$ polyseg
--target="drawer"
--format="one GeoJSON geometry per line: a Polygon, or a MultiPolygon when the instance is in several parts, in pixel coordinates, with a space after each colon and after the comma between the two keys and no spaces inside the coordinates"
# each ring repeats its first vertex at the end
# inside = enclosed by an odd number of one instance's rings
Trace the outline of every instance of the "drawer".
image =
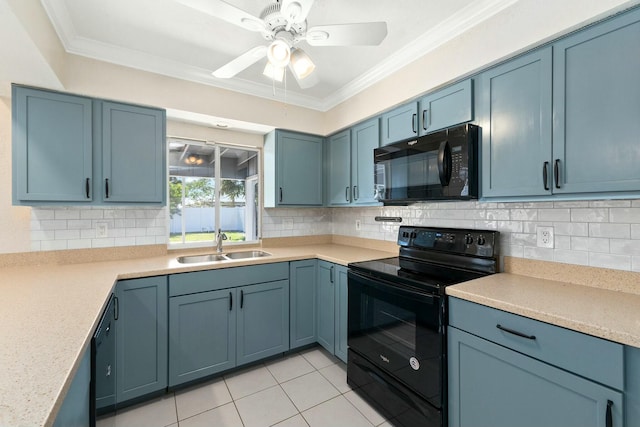
{"type": "Polygon", "coordinates": [[[449,324],[454,327],[491,341],[529,356],[619,390],[623,390],[623,345],[524,317],[456,298],[449,298],[449,324]],[[517,333],[530,337],[519,336],[517,333]]]}
{"type": "Polygon", "coordinates": [[[169,297],[222,289],[252,284],[268,282],[287,279],[289,278],[289,262],[281,262],[283,263],[264,264],[252,266],[234,267],[202,271],[176,274],[169,276],[169,297]]]}

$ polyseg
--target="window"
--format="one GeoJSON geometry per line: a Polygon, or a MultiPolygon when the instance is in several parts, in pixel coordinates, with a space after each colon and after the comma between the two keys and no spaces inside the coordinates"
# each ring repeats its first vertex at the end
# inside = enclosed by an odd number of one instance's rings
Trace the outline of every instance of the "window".
{"type": "Polygon", "coordinates": [[[177,138],[169,138],[169,153],[170,245],[197,245],[197,241],[211,243],[215,238],[215,231],[219,229],[227,235],[227,243],[249,242],[259,240],[260,211],[259,194],[259,151],[256,149],[177,138]]]}

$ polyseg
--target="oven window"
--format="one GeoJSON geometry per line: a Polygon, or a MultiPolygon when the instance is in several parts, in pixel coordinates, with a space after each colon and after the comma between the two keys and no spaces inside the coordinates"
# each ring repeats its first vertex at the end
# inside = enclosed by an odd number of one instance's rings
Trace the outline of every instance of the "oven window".
{"type": "Polygon", "coordinates": [[[408,353],[415,354],[416,346],[416,317],[414,313],[392,304],[381,300],[372,298],[368,301],[371,305],[371,311],[370,325],[366,325],[367,319],[362,319],[364,328],[371,331],[371,338],[376,340],[385,345],[391,345],[404,353],[408,353]]]}

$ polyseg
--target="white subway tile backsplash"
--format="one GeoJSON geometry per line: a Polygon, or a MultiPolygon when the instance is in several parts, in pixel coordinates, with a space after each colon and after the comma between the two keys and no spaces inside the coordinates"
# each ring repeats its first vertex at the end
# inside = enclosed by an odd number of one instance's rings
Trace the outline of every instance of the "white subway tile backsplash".
{"type": "Polygon", "coordinates": [[[631,269],[631,256],[627,255],[604,254],[591,252],[589,254],[589,265],[595,267],[610,268],[612,269],[629,270],[631,269]]]}
{"type": "Polygon", "coordinates": [[[571,209],[571,222],[609,222],[609,210],[605,208],[580,208],[578,209],[571,209]]]}
{"type": "Polygon", "coordinates": [[[40,250],[44,251],[59,250],[63,250],[67,249],[67,241],[65,240],[44,240],[40,242],[40,250]]]}
{"type": "Polygon", "coordinates": [[[632,256],[632,271],[639,272],[640,272],[640,256],[632,256]]]}
{"type": "Polygon", "coordinates": [[[75,220],[80,219],[80,213],[78,210],[68,209],[60,209],[55,211],[55,219],[58,220],[75,220]]]}
{"type": "Polygon", "coordinates": [[[67,223],[67,228],[71,230],[75,229],[79,230],[80,229],[88,229],[92,227],[92,220],[86,219],[84,220],[68,220],[67,223]]]}
{"type": "Polygon", "coordinates": [[[67,221],[65,220],[45,220],[40,222],[40,228],[43,230],[52,230],[67,229],[67,221]]]}
{"type": "Polygon", "coordinates": [[[87,249],[91,248],[91,240],[87,239],[79,239],[75,240],[68,240],[67,243],[67,249],[87,249]]]}
{"type": "Polygon", "coordinates": [[[153,236],[138,236],[140,237],[135,237],[136,245],[154,245],[156,241],[155,237],[153,236]]]}
{"type": "Polygon", "coordinates": [[[640,239],[640,224],[632,224],[631,227],[631,239],[640,239]]]}
{"type": "Polygon", "coordinates": [[[99,248],[114,247],[114,238],[110,238],[106,237],[108,238],[95,238],[91,240],[91,247],[94,248],[99,248]]]}
{"type": "Polygon", "coordinates": [[[589,203],[589,207],[605,207],[609,208],[622,207],[630,207],[631,205],[631,201],[629,200],[603,200],[601,201],[590,201],[589,203]]]}
{"type": "Polygon", "coordinates": [[[80,230],[55,230],[55,237],[54,235],[55,240],[73,240],[80,239],[80,230]]]}
{"type": "Polygon", "coordinates": [[[611,222],[618,223],[640,223],[640,208],[610,208],[610,214],[611,222]]]}
{"type": "Polygon", "coordinates": [[[524,252],[523,256],[526,258],[539,260],[550,261],[554,261],[554,249],[549,248],[529,247],[524,247],[524,252]]]}
{"type": "Polygon", "coordinates": [[[589,264],[589,252],[584,252],[572,250],[567,250],[555,249],[554,252],[554,261],[556,262],[588,266],[589,264]]]}
{"type": "Polygon", "coordinates": [[[103,219],[104,215],[103,210],[95,209],[90,209],[86,210],[81,210],[80,213],[80,219],[103,219]]]}
{"type": "Polygon", "coordinates": [[[630,239],[630,225],[628,224],[595,223],[589,223],[589,236],[594,237],[619,238],[623,238],[630,239]]]}
{"type": "Polygon", "coordinates": [[[610,252],[613,254],[623,254],[627,255],[640,256],[640,240],[613,239],[610,239],[610,252]]]}
{"type": "Polygon", "coordinates": [[[541,221],[564,222],[568,222],[571,221],[571,210],[564,208],[559,208],[555,209],[538,209],[538,220],[541,221]]]}
{"type": "Polygon", "coordinates": [[[114,245],[119,247],[124,246],[135,246],[136,244],[136,238],[134,237],[115,237],[114,240],[114,245]]]}

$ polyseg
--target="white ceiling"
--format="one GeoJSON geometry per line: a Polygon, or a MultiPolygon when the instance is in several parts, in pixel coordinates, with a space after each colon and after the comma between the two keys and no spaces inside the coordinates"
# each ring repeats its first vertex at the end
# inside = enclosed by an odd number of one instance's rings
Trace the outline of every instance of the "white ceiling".
{"type": "MultiPolygon", "coordinates": [[[[269,98],[274,96],[274,84],[261,74],[266,58],[231,79],[216,79],[211,72],[254,46],[268,43],[257,33],[248,31],[170,0],[40,0],[67,52],[161,74],[269,98]]],[[[288,103],[325,111],[516,2],[511,0],[316,0],[308,16],[308,26],[341,23],[387,21],[388,35],[379,47],[312,47],[301,41],[301,46],[314,60],[319,84],[309,89],[301,90],[290,75],[286,85],[286,97],[288,103]]],[[[226,0],[231,4],[257,17],[272,0],[226,0]]],[[[282,83],[278,83],[278,97],[282,96],[282,83]]]]}

